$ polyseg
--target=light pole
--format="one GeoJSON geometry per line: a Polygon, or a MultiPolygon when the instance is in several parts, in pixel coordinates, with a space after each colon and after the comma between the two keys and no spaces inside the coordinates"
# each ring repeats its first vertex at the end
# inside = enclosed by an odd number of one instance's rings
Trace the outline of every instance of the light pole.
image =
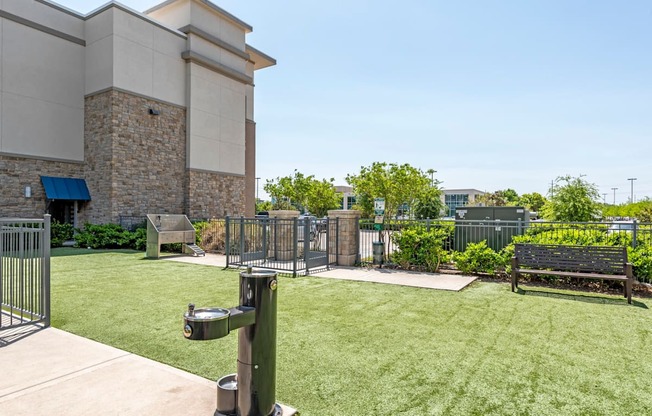
{"type": "Polygon", "coordinates": [[[603,193],[603,202],[606,206],[606,199],[607,193],[603,193]]]}
{"type": "Polygon", "coordinates": [[[631,183],[631,192],[630,203],[634,203],[633,194],[634,196],[633,189],[633,184],[636,179],[637,181],[637,178],[628,178],[627,181],[628,179],[631,183]]]}
{"type": "Polygon", "coordinates": [[[616,190],[620,188],[614,187],[610,189],[612,189],[613,190],[614,194],[613,205],[615,205],[616,197],[616,190]]]}
{"type": "Polygon", "coordinates": [[[259,180],[261,179],[260,177],[256,177],[256,202],[258,202],[259,198],[259,180]]]}

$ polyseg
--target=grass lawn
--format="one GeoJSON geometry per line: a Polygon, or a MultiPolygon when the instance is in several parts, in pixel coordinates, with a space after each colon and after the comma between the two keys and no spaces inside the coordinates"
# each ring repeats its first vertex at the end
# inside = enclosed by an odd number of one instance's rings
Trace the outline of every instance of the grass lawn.
{"type": "MultiPolygon", "coordinates": [[[[277,386],[277,400],[297,408],[304,415],[592,415],[652,414],[652,362],[646,352],[652,341],[652,313],[648,308],[649,300],[636,299],[631,307],[624,298],[526,287],[523,294],[512,294],[508,284],[476,283],[460,293],[310,277],[279,278],[277,386]]],[[[213,379],[236,371],[237,334],[213,341],[197,342],[185,340],[182,334],[183,315],[190,300],[199,306],[236,306],[238,299],[238,272],[213,267],[144,259],[143,253],[56,249],[52,261],[52,325],[59,328],[213,379]]]]}

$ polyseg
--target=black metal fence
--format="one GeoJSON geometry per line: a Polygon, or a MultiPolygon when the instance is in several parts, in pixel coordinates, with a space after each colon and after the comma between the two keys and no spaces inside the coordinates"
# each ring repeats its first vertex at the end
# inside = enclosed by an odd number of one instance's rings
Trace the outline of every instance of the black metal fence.
{"type": "Polygon", "coordinates": [[[46,326],[50,326],[50,216],[46,215],[43,219],[0,219],[0,330],[36,323],[42,323],[46,326]]]}
{"type": "Polygon", "coordinates": [[[380,241],[384,243],[385,259],[391,261],[392,254],[398,249],[392,237],[396,233],[408,228],[420,227],[429,230],[436,227],[444,230],[446,237],[442,243],[445,251],[464,251],[469,243],[484,241],[495,251],[499,251],[514,241],[520,241],[577,245],[585,244],[630,246],[634,248],[641,245],[652,246],[652,223],[626,222],[584,222],[570,223],[566,222],[514,221],[487,220],[483,221],[441,220],[397,220],[386,223],[382,231],[377,230],[372,221],[360,220],[360,259],[363,264],[373,262],[373,242],[380,241]]]}
{"type": "Polygon", "coordinates": [[[270,218],[236,218],[226,217],[225,234],[226,245],[225,249],[227,266],[248,266],[271,269],[294,276],[308,274],[312,271],[326,269],[336,261],[335,254],[335,245],[331,241],[331,235],[337,235],[338,227],[338,220],[302,218],[294,218],[290,219],[270,218]]]}

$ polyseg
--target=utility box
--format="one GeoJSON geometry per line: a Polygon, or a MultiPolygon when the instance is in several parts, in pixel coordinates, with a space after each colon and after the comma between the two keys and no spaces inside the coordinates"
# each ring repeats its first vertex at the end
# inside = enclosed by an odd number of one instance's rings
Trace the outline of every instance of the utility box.
{"type": "Polygon", "coordinates": [[[469,243],[475,243],[486,240],[488,246],[497,252],[512,242],[513,235],[523,235],[528,226],[530,218],[529,211],[523,207],[504,206],[498,207],[458,207],[455,212],[455,220],[454,247],[456,251],[464,251],[469,243]]]}

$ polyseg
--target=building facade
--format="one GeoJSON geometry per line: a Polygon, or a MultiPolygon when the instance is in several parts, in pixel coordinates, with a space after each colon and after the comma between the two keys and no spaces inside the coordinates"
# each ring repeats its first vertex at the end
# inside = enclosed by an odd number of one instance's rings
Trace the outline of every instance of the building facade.
{"type": "Polygon", "coordinates": [[[226,215],[253,215],[255,206],[255,170],[254,71],[274,65],[276,60],[247,44],[245,37],[253,28],[208,0],[168,0],[142,13],[112,1],[85,16],[48,0],[0,0],[0,217],[34,217],[49,212],[60,221],[101,223],[118,222],[121,216],[143,216],[148,213],[182,213],[194,218],[222,217],[226,215]]]}
{"type": "Polygon", "coordinates": [[[485,192],[475,189],[444,189],[442,192],[442,198],[447,210],[447,217],[455,217],[455,212],[457,207],[460,207],[474,204],[477,197],[485,194],[485,192]]]}

